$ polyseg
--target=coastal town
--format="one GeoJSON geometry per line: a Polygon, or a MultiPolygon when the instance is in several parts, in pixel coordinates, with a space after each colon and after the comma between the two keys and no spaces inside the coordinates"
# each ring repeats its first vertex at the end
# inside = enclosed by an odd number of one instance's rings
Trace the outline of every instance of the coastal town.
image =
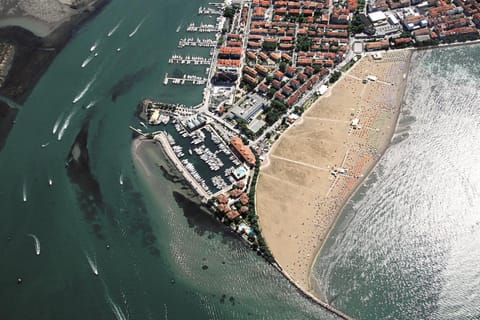
{"type": "MultiPolygon", "coordinates": [[[[285,1],[269,0],[237,1],[233,0],[198,8],[198,16],[216,17],[216,23],[191,23],[186,26],[187,33],[211,34],[214,38],[187,37],[179,39],[178,49],[189,47],[210,47],[208,56],[173,54],[168,62],[172,64],[208,65],[205,76],[188,74],[175,78],[166,73],[163,81],[164,85],[205,85],[203,101],[197,106],[180,108],[146,99],[141,104],[143,117],[149,126],[168,125],[174,128],[174,134],[161,130],[155,137],[169,153],[179,169],[202,198],[214,207],[221,220],[231,224],[235,229],[246,224],[250,228],[239,228],[251,242],[257,244],[258,228],[254,205],[254,192],[259,163],[263,160],[277,138],[333,83],[359,59],[370,51],[432,45],[444,42],[478,39],[480,23],[479,1],[383,1],[285,1]],[[209,144],[204,142],[207,133],[209,144]],[[180,141],[189,138],[189,143],[180,141]]],[[[361,129],[360,119],[351,116],[351,128],[361,129]]],[[[344,167],[332,169],[331,175],[344,173],[344,167]]],[[[368,75],[362,81],[376,81],[376,75],[368,75]]],[[[372,55],[375,60],[382,60],[382,52],[372,55]]]]}
{"type": "MultiPolygon", "coordinates": [[[[169,60],[169,64],[208,65],[205,76],[190,74],[172,77],[165,73],[163,85],[205,85],[202,103],[192,107],[143,99],[139,105],[142,128],[131,129],[158,142],[178,170],[202,199],[213,211],[218,219],[240,234],[257,252],[273,263],[302,288],[309,288],[308,271],[338,212],[387,147],[395,125],[408,71],[410,54],[406,47],[426,47],[446,43],[479,39],[480,16],[479,1],[369,1],[298,1],[254,0],[250,1],[229,1],[199,8],[198,15],[216,16],[216,23],[187,24],[187,32],[216,36],[212,38],[188,37],[179,39],[178,49],[183,50],[193,47],[208,48],[208,56],[175,52],[169,60]],[[297,205],[299,217],[306,211],[304,223],[318,225],[309,232],[313,238],[291,234],[280,244],[285,250],[277,248],[271,253],[263,236],[260,231],[258,210],[263,210],[264,219],[274,212],[279,220],[290,221],[281,208],[293,210],[297,205]],[[339,87],[356,93],[360,97],[354,107],[347,104],[328,113],[310,110],[320,95],[327,95],[339,78],[345,79],[339,87]],[[297,204],[294,199],[282,207],[279,195],[287,199],[298,197],[296,193],[307,186],[295,181],[306,173],[277,164],[281,161],[322,171],[322,173],[308,172],[316,183],[308,186],[308,190],[319,190],[325,195],[319,200],[318,195],[308,195],[317,203],[314,208],[306,208],[307,200],[297,204]],[[306,110],[319,115],[321,121],[339,122],[328,130],[323,122],[307,128],[311,135],[291,138],[295,142],[282,142],[275,152],[282,133],[295,126],[306,110]],[[325,140],[335,154],[318,154],[320,160],[313,159],[312,154],[299,158],[289,152],[309,153],[317,148],[309,142],[317,134],[318,128],[324,128],[333,138],[325,140]],[[392,94],[389,99],[379,92],[390,85],[392,94]],[[255,195],[256,189],[262,189],[262,196],[255,195]],[[284,186],[284,179],[289,179],[290,186],[284,186]],[[309,217],[313,211],[321,217],[309,217]]],[[[266,230],[270,239],[278,237],[278,231],[266,230]]],[[[291,222],[291,229],[295,230],[296,221],[291,222]]],[[[282,237],[289,231],[283,230],[282,237]]]]}
{"type": "Polygon", "coordinates": [[[309,319],[313,318],[382,319],[467,318],[476,312],[480,297],[474,294],[478,278],[473,269],[480,257],[470,254],[478,239],[480,219],[474,207],[480,200],[480,180],[471,173],[480,156],[480,149],[473,150],[479,120],[480,38],[480,0],[240,0],[204,1],[8,0],[0,5],[0,136],[3,226],[2,233],[5,270],[2,274],[4,313],[8,319],[76,317],[80,307],[90,319],[128,318],[309,319]]]}

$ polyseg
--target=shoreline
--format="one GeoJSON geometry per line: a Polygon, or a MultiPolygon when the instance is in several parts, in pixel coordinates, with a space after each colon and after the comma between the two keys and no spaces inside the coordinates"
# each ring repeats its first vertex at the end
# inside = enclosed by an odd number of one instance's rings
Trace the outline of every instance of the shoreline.
{"type": "MultiPolygon", "coordinates": [[[[39,37],[26,28],[18,26],[8,26],[0,27],[0,42],[6,42],[15,45],[15,55],[9,72],[6,81],[0,89],[0,95],[7,98],[20,105],[24,103],[39,80],[48,69],[50,65],[56,57],[72,38],[77,30],[82,27],[84,23],[95,17],[111,0],[97,0],[86,9],[72,16],[67,20],[60,24],[45,37],[39,37]]],[[[0,126],[7,129],[0,131],[0,153],[7,140],[9,133],[13,126],[18,110],[6,102],[1,103],[8,106],[8,110],[4,106],[2,112],[7,115],[0,120],[0,126]]]]}
{"type": "MultiPolygon", "coordinates": [[[[356,186],[350,193],[340,209],[335,219],[331,225],[326,235],[325,240],[330,236],[331,232],[337,223],[343,212],[345,208],[351,200],[356,194],[363,184],[370,176],[373,172],[379,162],[383,157],[386,152],[390,146],[396,130],[398,127],[401,112],[405,103],[405,96],[408,78],[410,73],[411,67],[411,61],[413,54],[417,49],[413,48],[406,48],[401,50],[406,50],[410,51],[410,53],[407,64],[408,66],[404,83],[403,82],[402,87],[400,90],[401,100],[400,105],[396,113],[395,121],[395,125],[391,128],[391,132],[389,134],[390,138],[383,149],[381,150],[379,158],[368,168],[366,170],[367,173],[361,178],[356,186]]],[[[325,241],[323,241],[320,246],[311,264],[310,269],[310,281],[312,281],[313,268],[325,244],[325,241]]],[[[313,286],[311,287],[315,288],[318,286],[313,286]]]]}
{"type": "MultiPolygon", "coordinates": [[[[378,162],[390,145],[391,140],[397,126],[405,91],[407,78],[406,77],[400,82],[399,95],[399,102],[394,113],[394,117],[391,121],[392,123],[387,133],[388,138],[381,144],[377,150],[378,157],[373,161],[367,161],[367,166],[363,167],[361,171],[362,175],[359,179],[355,181],[355,187],[348,192],[347,196],[337,210],[333,220],[328,226],[327,230],[315,247],[312,257],[308,262],[308,273],[307,282],[303,277],[298,282],[298,277],[292,276],[282,265],[275,256],[275,252],[272,247],[268,242],[268,239],[264,232],[264,235],[267,239],[267,243],[272,251],[275,258],[281,269],[281,272],[293,283],[309,296],[312,296],[318,299],[318,292],[312,289],[315,287],[312,282],[312,271],[316,260],[326,239],[341,213],[344,207],[373,170],[378,162]]],[[[272,161],[278,160],[274,153],[281,144],[288,132],[303,125],[309,116],[310,110],[326,99],[333,97],[338,96],[338,92],[332,93],[336,86],[342,83],[341,81],[346,81],[345,78],[350,76],[351,72],[357,67],[358,62],[350,70],[343,75],[343,77],[332,86],[326,96],[317,99],[312,107],[303,114],[300,121],[289,127],[275,143],[272,147],[264,164],[261,168],[261,172],[265,173],[266,168],[272,165],[272,161]]],[[[407,63],[409,64],[413,50],[409,48],[401,51],[408,52],[409,57],[407,63]]],[[[259,214],[260,221],[262,229],[266,229],[262,225],[261,209],[257,209],[259,214]]],[[[281,159],[286,161],[297,162],[289,159],[281,159]]],[[[256,199],[256,205],[259,206],[259,201],[256,199]]],[[[408,76],[409,67],[408,66],[406,76],[408,76]]],[[[398,52],[402,50],[396,50],[393,52],[398,52]]],[[[367,56],[362,59],[369,59],[367,56]]],[[[323,302],[328,306],[330,304],[323,302]]],[[[255,198],[258,199],[257,193],[255,198]]],[[[302,164],[307,165],[314,166],[309,164],[302,164]]]]}
{"type": "MultiPolygon", "coordinates": [[[[139,169],[144,172],[141,175],[142,183],[148,187],[149,192],[154,192],[150,188],[153,182],[148,180],[155,179],[155,177],[150,170],[145,162],[150,160],[148,155],[142,154],[142,152],[137,149],[146,147],[141,145],[146,143],[154,146],[151,148],[158,148],[154,151],[159,157],[161,155],[163,164],[156,165],[164,174],[168,174],[167,180],[182,186],[188,188],[188,192],[176,190],[192,202],[198,205],[199,209],[207,211],[208,215],[221,226],[223,226],[222,230],[226,233],[235,235],[240,242],[248,246],[248,242],[240,236],[235,231],[221,223],[214,216],[209,209],[203,206],[197,192],[189,182],[178,169],[175,164],[167,153],[160,140],[152,139],[143,139],[139,137],[132,138],[131,149],[132,159],[137,170],[139,169]]],[[[326,303],[311,293],[306,291],[291,277],[280,268],[278,264],[265,261],[271,265],[289,282],[296,288],[301,295],[343,319],[348,320],[352,319],[348,315],[326,303]]],[[[156,194],[151,193],[151,197],[156,194]]]]}

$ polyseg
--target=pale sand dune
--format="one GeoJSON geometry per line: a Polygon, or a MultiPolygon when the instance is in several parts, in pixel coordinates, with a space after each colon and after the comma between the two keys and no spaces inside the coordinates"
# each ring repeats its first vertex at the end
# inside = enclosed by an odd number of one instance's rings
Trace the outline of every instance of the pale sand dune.
{"type": "Polygon", "coordinates": [[[256,195],[256,205],[262,231],[267,243],[277,262],[287,275],[306,291],[311,291],[310,272],[315,257],[342,207],[366,174],[371,170],[391,139],[405,85],[403,75],[407,73],[410,56],[410,51],[404,50],[386,54],[382,61],[376,62],[370,57],[364,57],[336,83],[330,94],[320,99],[306,112],[301,120],[287,131],[275,144],[260,172],[256,195]],[[330,170],[340,166],[349,170],[347,175],[334,177],[330,170]],[[362,128],[355,130],[350,127],[350,122],[355,117],[359,118],[362,128]],[[375,75],[379,80],[365,84],[361,81],[369,75],[375,75]]]}

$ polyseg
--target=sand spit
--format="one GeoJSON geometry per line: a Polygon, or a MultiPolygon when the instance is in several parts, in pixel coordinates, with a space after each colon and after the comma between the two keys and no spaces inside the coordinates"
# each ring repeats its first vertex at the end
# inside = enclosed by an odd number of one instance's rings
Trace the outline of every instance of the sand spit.
{"type": "Polygon", "coordinates": [[[345,203],[374,166],[387,147],[394,131],[405,87],[411,53],[411,49],[384,53],[382,60],[375,60],[370,56],[364,57],[337,82],[327,95],[317,100],[296,124],[286,131],[275,144],[261,169],[256,191],[256,205],[262,232],[271,251],[284,273],[306,292],[313,293],[310,271],[323,242],[345,203]],[[355,129],[350,125],[354,118],[359,118],[361,128],[355,129]],[[345,168],[347,173],[332,175],[332,169],[345,168]],[[376,76],[376,80],[363,81],[369,76],[376,76]]]}

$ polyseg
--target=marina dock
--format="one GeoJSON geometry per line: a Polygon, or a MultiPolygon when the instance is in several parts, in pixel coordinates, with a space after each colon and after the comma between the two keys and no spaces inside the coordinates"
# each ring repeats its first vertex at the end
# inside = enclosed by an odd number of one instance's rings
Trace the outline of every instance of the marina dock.
{"type": "Polygon", "coordinates": [[[155,140],[160,142],[165,152],[172,162],[198,194],[205,200],[211,197],[207,192],[193,176],[190,171],[185,168],[182,163],[177,157],[167,138],[166,134],[162,132],[155,135],[154,138],[155,140]]]}
{"type": "Polygon", "coordinates": [[[169,77],[167,72],[164,77],[163,83],[164,85],[168,85],[171,80],[172,85],[173,84],[182,85],[188,84],[199,85],[203,85],[207,83],[207,78],[201,77],[196,75],[192,75],[184,74],[183,77],[169,77]]]}
{"type": "Polygon", "coordinates": [[[181,38],[178,43],[177,47],[179,48],[190,47],[216,47],[217,43],[217,40],[213,39],[202,39],[197,37],[196,39],[192,38],[181,38]]]}
{"type": "Polygon", "coordinates": [[[213,59],[199,56],[192,56],[188,55],[184,56],[174,54],[171,57],[168,61],[169,64],[185,64],[206,65],[210,65],[212,61],[212,60],[213,59]]]}
{"type": "Polygon", "coordinates": [[[192,24],[189,24],[186,30],[188,31],[186,32],[196,32],[205,33],[218,32],[218,25],[209,24],[205,24],[201,23],[200,24],[199,26],[195,25],[195,23],[190,23],[192,24]]]}
{"type": "Polygon", "coordinates": [[[217,9],[206,7],[204,7],[200,6],[198,10],[198,15],[222,15],[222,11],[217,9]]]}

